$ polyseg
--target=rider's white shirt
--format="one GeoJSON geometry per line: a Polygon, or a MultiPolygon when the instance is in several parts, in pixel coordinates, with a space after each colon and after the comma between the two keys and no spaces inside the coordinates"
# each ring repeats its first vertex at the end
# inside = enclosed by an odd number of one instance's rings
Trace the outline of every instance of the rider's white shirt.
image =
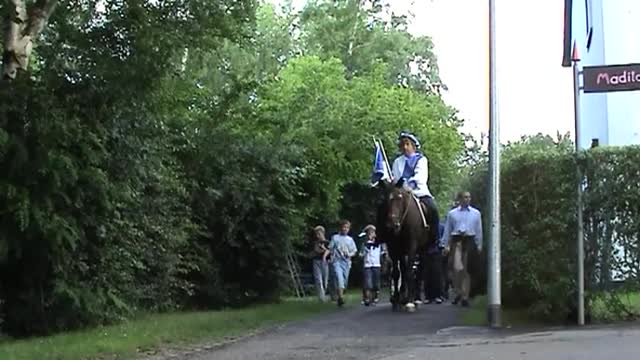
{"type": "MultiPolygon", "coordinates": [[[[412,192],[418,197],[429,196],[433,197],[433,196],[428,187],[428,159],[423,155],[418,161],[414,170],[414,176],[406,180],[415,182],[415,188],[412,192]]],[[[394,161],[392,167],[392,173],[395,183],[402,177],[406,163],[405,156],[399,156],[394,161]]]]}

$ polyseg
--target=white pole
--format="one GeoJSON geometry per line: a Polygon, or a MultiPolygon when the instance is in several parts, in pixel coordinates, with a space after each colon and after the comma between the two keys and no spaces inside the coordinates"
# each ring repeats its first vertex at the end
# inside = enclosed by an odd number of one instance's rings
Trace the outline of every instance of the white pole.
{"type": "Polygon", "coordinates": [[[499,126],[496,75],[496,43],[495,0],[489,0],[489,91],[490,100],[489,107],[490,111],[489,128],[489,204],[490,211],[489,218],[490,225],[489,229],[488,264],[488,323],[491,328],[501,328],[501,290],[500,247],[500,159],[499,126]]]}

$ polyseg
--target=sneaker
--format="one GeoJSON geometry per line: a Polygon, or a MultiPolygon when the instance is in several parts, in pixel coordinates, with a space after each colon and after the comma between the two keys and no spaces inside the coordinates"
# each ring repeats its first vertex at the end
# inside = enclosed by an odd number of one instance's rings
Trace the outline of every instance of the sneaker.
{"type": "Polygon", "coordinates": [[[470,305],[468,300],[462,300],[461,305],[464,307],[469,307],[470,305]]]}
{"type": "Polygon", "coordinates": [[[375,304],[377,304],[379,302],[379,298],[375,298],[373,302],[375,304]]]}
{"type": "Polygon", "coordinates": [[[337,302],[337,306],[340,307],[342,307],[343,306],[345,302],[344,302],[343,298],[338,298],[337,302]]]}
{"type": "Polygon", "coordinates": [[[361,305],[366,305],[366,301],[365,300],[361,300],[361,305]]]}
{"type": "Polygon", "coordinates": [[[424,302],[420,299],[415,299],[414,302],[414,304],[419,305],[423,303],[424,302]]]}
{"type": "Polygon", "coordinates": [[[429,299],[428,299],[424,301],[424,304],[430,304],[432,301],[429,299]]]}
{"type": "Polygon", "coordinates": [[[443,299],[440,297],[438,297],[433,301],[437,304],[441,304],[443,303],[443,299]]]}
{"type": "Polygon", "coordinates": [[[457,305],[460,302],[461,298],[460,296],[456,296],[454,300],[452,302],[453,305],[457,305]]]}

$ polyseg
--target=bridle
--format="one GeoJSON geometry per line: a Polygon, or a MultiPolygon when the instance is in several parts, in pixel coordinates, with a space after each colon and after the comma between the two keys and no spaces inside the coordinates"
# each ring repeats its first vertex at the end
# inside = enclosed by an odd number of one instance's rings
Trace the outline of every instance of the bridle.
{"type": "MultiPolygon", "coordinates": [[[[411,198],[410,198],[406,201],[407,203],[404,210],[399,222],[400,226],[403,224],[408,214],[409,209],[411,205],[413,202],[411,198]]],[[[399,195],[412,197],[413,196],[409,193],[404,193],[406,194],[399,193],[401,194],[399,195]]]]}

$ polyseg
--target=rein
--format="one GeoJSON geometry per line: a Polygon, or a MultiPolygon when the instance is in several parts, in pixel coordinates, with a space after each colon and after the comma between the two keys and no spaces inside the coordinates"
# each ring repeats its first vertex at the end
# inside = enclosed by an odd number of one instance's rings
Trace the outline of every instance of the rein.
{"type": "MultiPolygon", "coordinates": [[[[408,214],[409,209],[411,205],[412,202],[413,204],[413,201],[409,200],[409,204],[406,206],[400,221],[400,224],[404,224],[405,219],[408,214]]],[[[413,198],[413,195],[411,194],[407,194],[412,198],[413,198]]]]}
{"type": "Polygon", "coordinates": [[[421,219],[425,228],[429,227],[426,221],[425,215],[423,212],[422,206],[419,202],[420,200],[412,194],[411,193],[407,194],[412,198],[413,202],[411,200],[409,205],[408,203],[401,218],[400,223],[403,224],[406,217],[408,213],[411,202],[416,204],[418,208],[418,212],[420,213],[421,219]]]}

